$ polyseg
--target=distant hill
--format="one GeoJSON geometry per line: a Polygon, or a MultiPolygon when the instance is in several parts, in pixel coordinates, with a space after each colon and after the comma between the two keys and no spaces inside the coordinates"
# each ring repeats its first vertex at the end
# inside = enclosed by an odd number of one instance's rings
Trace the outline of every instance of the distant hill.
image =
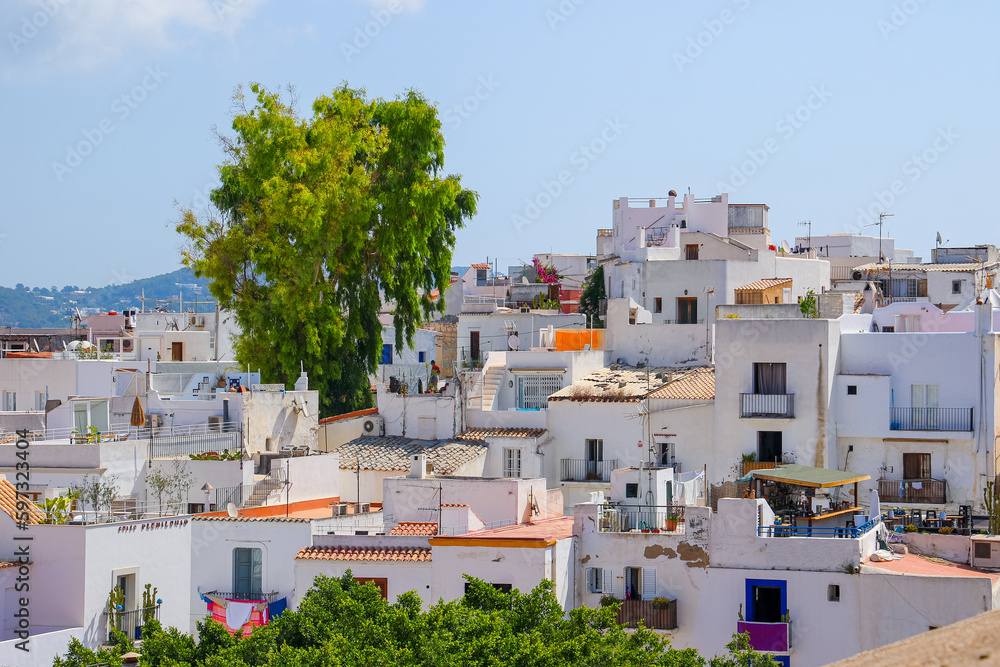
{"type": "MultiPolygon", "coordinates": [[[[122,311],[130,307],[142,308],[140,297],[144,291],[146,299],[172,300],[174,310],[183,296],[186,311],[193,300],[212,301],[206,280],[196,278],[191,270],[183,268],[173,272],[135,281],[98,288],[70,286],[59,288],[28,288],[20,283],[13,288],[0,287],[0,327],[29,328],[70,327],[70,315],[78,308],[82,314],[112,310],[122,311]]],[[[147,302],[146,309],[151,310],[158,304],[147,302]]],[[[208,306],[201,306],[199,310],[208,310],[208,306]]]]}

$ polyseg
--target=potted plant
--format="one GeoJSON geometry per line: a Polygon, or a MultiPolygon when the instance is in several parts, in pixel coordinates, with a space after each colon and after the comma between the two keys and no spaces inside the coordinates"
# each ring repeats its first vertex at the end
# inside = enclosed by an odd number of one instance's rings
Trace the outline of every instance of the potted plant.
{"type": "Polygon", "coordinates": [[[135,625],[135,640],[141,640],[143,626],[151,620],[155,619],[156,611],[160,601],[157,597],[158,589],[151,586],[148,582],[144,588],[142,597],[143,599],[141,615],[141,624],[135,625]]]}
{"type": "Polygon", "coordinates": [[[116,586],[111,589],[108,600],[108,644],[114,643],[114,631],[121,631],[122,615],[124,608],[125,597],[123,588],[116,586]]]}
{"type": "Polygon", "coordinates": [[[651,603],[654,609],[667,609],[673,600],[670,598],[659,596],[661,597],[656,597],[651,600],[651,603]]]}
{"type": "Polygon", "coordinates": [[[676,531],[679,521],[680,521],[678,517],[673,515],[668,515],[665,520],[664,525],[664,530],[669,531],[676,531]]]}
{"type": "Polygon", "coordinates": [[[225,373],[221,372],[216,374],[216,383],[218,388],[225,388],[227,383],[225,373]]]}

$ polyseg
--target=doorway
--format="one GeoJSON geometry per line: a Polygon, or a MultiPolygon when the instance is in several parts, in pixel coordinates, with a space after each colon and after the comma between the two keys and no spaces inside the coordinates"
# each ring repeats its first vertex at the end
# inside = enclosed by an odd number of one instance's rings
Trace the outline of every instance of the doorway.
{"type": "Polygon", "coordinates": [[[472,361],[479,361],[480,355],[480,331],[470,331],[470,357],[472,361]]]}
{"type": "Polygon", "coordinates": [[[171,361],[183,361],[183,342],[171,342],[171,361]]]}

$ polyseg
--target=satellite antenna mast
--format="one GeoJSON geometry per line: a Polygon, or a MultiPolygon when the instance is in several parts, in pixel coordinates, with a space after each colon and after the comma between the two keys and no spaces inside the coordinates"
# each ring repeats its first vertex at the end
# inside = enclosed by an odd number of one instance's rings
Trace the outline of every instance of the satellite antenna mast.
{"type": "Polygon", "coordinates": [[[883,262],[882,243],[882,229],[884,222],[884,218],[889,217],[893,217],[895,214],[890,214],[883,212],[879,212],[879,218],[877,222],[870,223],[865,226],[870,226],[879,225],[879,263],[883,262]]]}
{"type": "Polygon", "coordinates": [[[808,238],[807,243],[807,253],[811,248],[811,220],[807,220],[805,221],[801,221],[797,223],[800,226],[807,226],[807,234],[808,238]]]}

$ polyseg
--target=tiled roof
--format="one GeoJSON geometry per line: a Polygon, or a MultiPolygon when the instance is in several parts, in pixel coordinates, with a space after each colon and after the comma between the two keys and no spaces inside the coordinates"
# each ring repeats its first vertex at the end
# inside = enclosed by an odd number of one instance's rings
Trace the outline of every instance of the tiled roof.
{"type": "Polygon", "coordinates": [[[680,375],[691,371],[686,368],[652,367],[646,368],[613,365],[596,371],[572,384],[549,396],[549,401],[626,402],[637,401],[652,391],[658,389],[680,375]]]}
{"type": "Polygon", "coordinates": [[[715,396],[715,367],[705,366],[692,371],[650,393],[647,398],[667,399],[712,400],[715,396]]]}
{"type": "Polygon", "coordinates": [[[404,562],[431,562],[431,549],[427,547],[304,547],[296,554],[295,559],[312,560],[351,561],[404,562]]]}
{"type": "Polygon", "coordinates": [[[541,428],[473,428],[466,431],[455,439],[461,440],[482,440],[488,437],[523,438],[535,438],[539,437],[545,433],[547,429],[541,428]]]}
{"type": "MultiPolygon", "coordinates": [[[[891,268],[893,272],[974,272],[980,270],[996,268],[997,264],[993,262],[968,262],[963,263],[918,264],[914,263],[892,263],[891,268]]],[[[888,272],[889,264],[870,263],[854,267],[853,271],[877,271],[888,272]]]]}
{"type": "Polygon", "coordinates": [[[243,522],[283,522],[308,523],[311,521],[306,518],[277,516],[238,516],[236,517],[222,516],[197,515],[192,517],[192,520],[199,521],[220,521],[243,522]]]}
{"type": "Polygon", "coordinates": [[[18,497],[16,487],[3,476],[0,476],[0,509],[18,523],[26,512],[27,518],[25,523],[33,525],[40,524],[44,522],[46,515],[44,511],[28,499],[22,498],[26,505],[25,509],[19,511],[17,507],[18,497]]]}
{"type": "Polygon", "coordinates": [[[401,521],[391,530],[390,535],[415,536],[421,536],[436,535],[438,531],[438,526],[437,522],[429,522],[401,521]]]}
{"type": "Polygon", "coordinates": [[[485,269],[487,270],[491,268],[489,264],[483,263],[473,263],[470,267],[478,270],[485,269]]]}
{"type": "Polygon", "coordinates": [[[370,408],[368,409],[360,410],[329,417],[319,420],[320,425],[371,415],[379,413],[377,408],[370,408]]]}
{"type": "Polygon", "coordinates": [[[758,280],[743,286],[735,288],[735,292],[748,291],[757,291],[780,286],[792,283],[792,278],[775,278],[773,279],[766,279],[758,280]]]}
{"type": "Polygon", "coordinates": [[[22,564],[16,561],[0,561],[0,569],[3,569],[12,567],[16,567],[22,564]]]}
{"type": "Polygon", "coordinates": [[[439,505],[441,506],[439,507],[469,507],[470,505],[462,503],[443,503],[439,505]]]}
{"type": "Polygon", "coordinates": [[[422,440],[401,436],[362,436],[346,443],[337,449],[340,459],[340,468],[346,470],[356,470],[360,461],[360,469],[368,471],[410,471],[410,457],[416,454],[425,453],[436,474],[451,475],[463,466],[486,454],[489,446],[484,442],[470,439],[456,440],[422,440]]]}

